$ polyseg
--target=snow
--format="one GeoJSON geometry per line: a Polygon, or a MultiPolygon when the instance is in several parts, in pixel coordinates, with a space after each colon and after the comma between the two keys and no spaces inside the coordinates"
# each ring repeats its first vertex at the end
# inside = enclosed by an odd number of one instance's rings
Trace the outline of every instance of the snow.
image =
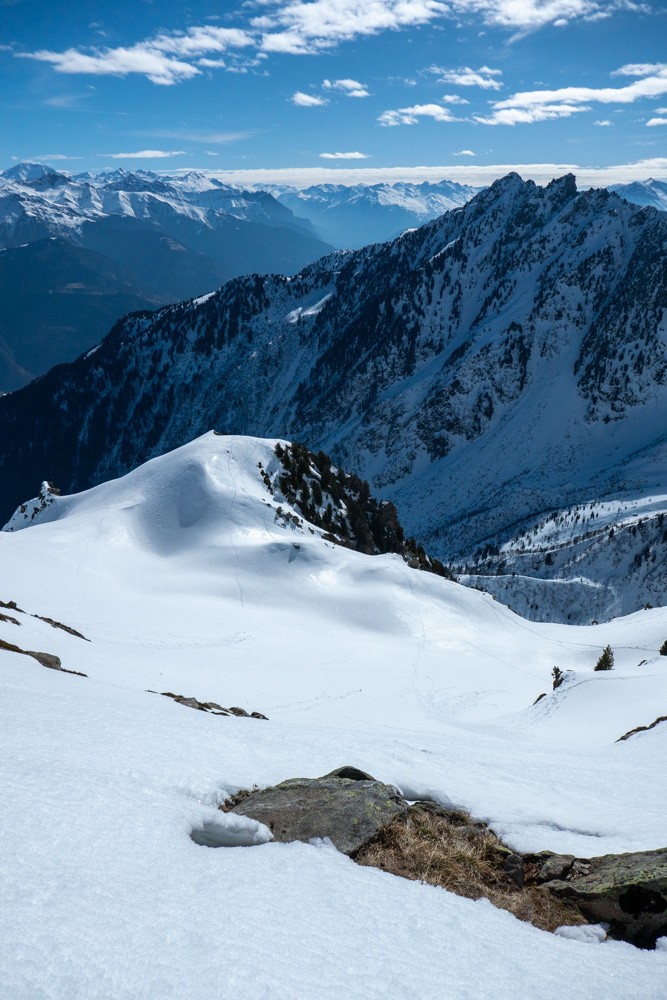
{"type": "Polygon", "coordinates": [[[450,998],[659,1000],[664,994],[667,951],[644,952],[611,940],[599,948],[582,947],[582,940],[540,931],[491,906],[355,864],[327,844],[271,844],[265,827],[215,809],[233,791],[353,764],[399,787],[407,797],[449,799],[488,821],[513,847],[591,854],[665,846],[664,732],[660,727],[618,744],[613,741],[635,725],[651,723],[665,697],[667,672],[656,652],[667,633],[667,610],[652,609],[595,628],[528,623],[482,594],[407,567],[398,556],[370,557],[330,544],[306,524],[286,527],[260,477],[257,463],[272,472],[275,442],[210,434],[119,479],[73,497],[59,497],[24,530],[0,533],[3,599],[18,602],[20,626],[0,621],[0,637],[24,648],[52,652],[87,679],[47,670],[31,659],[0,649],[0,798],[4,810],[0,834],[0,983],[10,1000],[156,1000],[231,998],[450,998]],[[269,721],[208,715],[151,692],[167,690],[265,713],[269,721]],[[607,675],[592,672],[597,652],[607,641],[616,649],[616,668],[607,675]],[[551,693],[552,664],[575,670],[576,681],[551,693]],[[234,846],[214,850],[192,841],[193,829],[234,846]],[[81,631],[89,644],[29,614],[52,617],[81,631]]]}

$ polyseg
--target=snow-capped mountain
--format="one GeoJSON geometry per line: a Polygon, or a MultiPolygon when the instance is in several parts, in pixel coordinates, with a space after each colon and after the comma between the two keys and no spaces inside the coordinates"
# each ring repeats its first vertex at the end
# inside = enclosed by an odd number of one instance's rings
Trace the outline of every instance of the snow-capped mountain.
{"type": "Polygon", "coordinates": [[[265,192],[241,192],[194,172],[166,179],[146,171],[128,172],[122,169],[98,175],[70,176],[41,164],[21,163],[0,174],[0,251],[5,250],[0,265],[0,283],[6,278],[11,290],[0,307],[0,392],[16,389],[57,363],[69,361],[98,342],[120,316],[133,309],[150,308],[211,291],[233,276],[254,271],[291,273],[330,249],[305,220],[297,220],[287,208],[265,192]],[[39,285],[39,304],[28,291],[39,285]],[[19,279],[13,286],[10,277],[18,268],[19,279]]]}
{"type": "Polygon", "coordinates": [[[576,982],[577,1000],[659,1000],[664,992],[666,954],[592,936],[589,943],[540,930],[491,905],[357,864],[325,842],[259,843],[251,847],[213,850],[193,842],[190,834],[204,822],[226,822],[218,807],[230,793],[352,763],[415,797],[456,805],[487,821],[514,850],[567,852],[584,857],[664,845],[664,724],[616,743],[630,729],[651,724],[664,700],[667,672],[657,651],[667,635],[667,609],[655,609],[595,627],[527,624],[491,598],[405,564],[399,555],[367,555],[332,543],[265,484],[281,471],[275,441],[208,435],[84,494],[56,497],[26,530],[0,533],[3,587],[0,623],[0,731],[2,738],[0,853],[0,980],[7,998],[66,997],[166,1000],[211,996],[284,1000],[316,993],[333,998],[440,996],[445,982],[462,997],[563,1000],[563,982],[576,982]],[[222,717],[185,707],[159,691],[256,709],[269,719],[222,717]],[[606,643],[615,651],[615,670],[596,674],[593,663],[606,643]],[[49,669],[20,649],[60,658],[62,669],[49,669]],[[573,673],[557,691],[551,685],[553,664],[573,673]]]}
{"type": "Polygon", "coordinates": [[[111,216],[127,217],[159,228],[177,240],[188,235],[192,249],[207,253],[227,265],[228,276],[262,269],[266,249],[260,245],[256,248],[257,262],[251,269],[234,259],[233,233],[243,231],[244,224],[260,226],[259,230],[248,229],[249,234],[267,236],[264,230],[280,230],[285,244],[282,257],[277,260],[278,269],[292,251],[298,259],[300,245],[294,234],[298,234],[303,241],[299,266],[327,248],[317,241],[312,228],[306,220],[295,218],[291,211],[266,192],[241,191],[194,171],[170,177],[141,170],[132,172],[120,169],[95,175],[88,173],[74,176],[60,172],[41,164],[25,163],[0,173],[0,246],[14,246],[32,232],[39,236],[56,235],[86,245],[84,225],[111,216]],[[308,256],[308,240],[312,240],[312,256],[308,256]]]}
{"type": "Polygon", "coordinates": [[[593,499],[664,494],[667,359],[665,326],[667,217],[653,209],[634,206],[602,189],[578,193],[571,175],[542,188],[509,174],[463,207],[387,244],[325,257],[294,278],[253,276],[228,283],[216,294],[121,321],[95,352],[0,400],[2,501],[6,514],[45,477],[67,490],[98,482],[185,441],[211,424],[225,431],[285,435],[331,453],[336,461],[369,479],[374,490],[397,503],[407,530],[445,562],[489,542],[500,544],[547,513],[593,499]]]}
{"type": "Polygon", "coordinates": [[[360,185],[323,184],[301,189],[290,187],[270,186],[271,190],[279,201],[291,209],[296,216],[305,216],[316,226],[323,239],[341,248],[356,248],[394,238],[407,228],[418,226],[470,200],[479,189],[446,180],[435,183],[383,183],[372,185],[360,185]]]}
{"type": "Polygon", "coordinates": [[[667,182],[651,178],[645,181],[639,181],[623,184],[612,185],[610,189],[632,203],[644,206],[651,206],[661,210],[667,210],[667,182]]]}
{"type": "Polygon", "coordinates": [[[468,585],[480,587],[526,617],[540,621],[565,621],[575,624],[586,624],[592,620],[605,621],[643,607],[661,606],[667,602],[667,498],[663,495],[595,501],[552,513],[500,546],[487,545],[468,563],[459,579],[468,585]]]}

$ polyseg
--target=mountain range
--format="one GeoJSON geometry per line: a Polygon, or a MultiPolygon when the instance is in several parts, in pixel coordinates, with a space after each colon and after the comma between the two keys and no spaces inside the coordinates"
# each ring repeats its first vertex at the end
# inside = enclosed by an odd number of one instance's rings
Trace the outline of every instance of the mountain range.
{"type": "Polygon", "coordinates": [[[355,249],[369,244],[390,240],[409,228],[416,227],[468,201],[481,189],[446,180],[435,183],[410,184],[406,182],[350,185],[334,184],[315,185],[300,189],[292,187],[270,186],[277,199],[292,210],[296,216],[304,216],[311,221],[322,237],[338,248],[355,249]]]}
{"type": "Polygon", "coordinates": [[[331,453],[336,461],[368,478],[374,490],[396,503],[407,530],[439,558],[465,562],[486,545],[500,545],[549,514],[590,500],[662,494],[667,443],[665,428],[667,365],[665,336],[667,217],[654,209],[637,207],[604,190],[579,191],[571,174],[542,188],[511,173],[458,209],[389,243],[325,256],[293,278],[276,275],[237,278],[206,297],[122,319],[95,351],[0,400],[0,418],[6,433],[0,449],[1,500],[5,515],[46,476],[69,492],[115,476],[213,426],[230,433],[283,434],[331,453]]]}
{"type": "Polygon", "coordinates": [[[97,175],[68,175],[41,164],[21,163],[0,174],[0,251],[0,286],[10,291],[0,299],[0,391],[11,391],[53,366],[93,347],[120,316],[133,309],[150,308],[211,291],[233,276],[256,271],[292,273],[330,249],[306,220],[297,220],[289,210],[266,192],[242,192],[195,172],[167,179],[146,171],[128,172],[122,169],[97,175]]]}

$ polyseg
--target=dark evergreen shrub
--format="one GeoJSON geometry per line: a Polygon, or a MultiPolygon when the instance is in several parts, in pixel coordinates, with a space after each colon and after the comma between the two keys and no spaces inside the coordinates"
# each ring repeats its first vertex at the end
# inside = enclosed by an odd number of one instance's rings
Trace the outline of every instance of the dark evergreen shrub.
{"type": "Polygon", "coordinates": [[[604,646],[604,648],[594,668],[595,671],[607,671],[613,669],[614,663],[614,654],[610,645],[604,646]]]}

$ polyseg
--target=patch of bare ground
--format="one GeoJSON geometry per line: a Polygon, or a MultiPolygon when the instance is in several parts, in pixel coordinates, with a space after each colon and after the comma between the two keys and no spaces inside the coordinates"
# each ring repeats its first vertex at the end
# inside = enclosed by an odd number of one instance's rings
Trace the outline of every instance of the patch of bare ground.
{"type": "Polygon", "coordinates": [[[235,806],[240,804],[247,799],[250,795],[259,790],[258,785],[253,785],[251,789],[240,789],[224,801],[218,808],[224,812],[229,812],[233,810],[235,806]]]}
{"type": "Polygon", "coordinates": [[[423,807],[418,804],[411,807],[406,817],[395,821],[383,829],[375,840],[361,849],[353,858],[357,863],[378,868],[402,877],[441,887],[462,896],[473,899],[486,898],[494,905],[510,912],[518,918],[550,932],[563,925],[584,924],[588,922],[577,908],[556,898],[546,889],[530,884],[530,872],[526,871],[522,859],[503,844],[486,825],[475,821],[465,812],[448,812],[423,807]]]}

